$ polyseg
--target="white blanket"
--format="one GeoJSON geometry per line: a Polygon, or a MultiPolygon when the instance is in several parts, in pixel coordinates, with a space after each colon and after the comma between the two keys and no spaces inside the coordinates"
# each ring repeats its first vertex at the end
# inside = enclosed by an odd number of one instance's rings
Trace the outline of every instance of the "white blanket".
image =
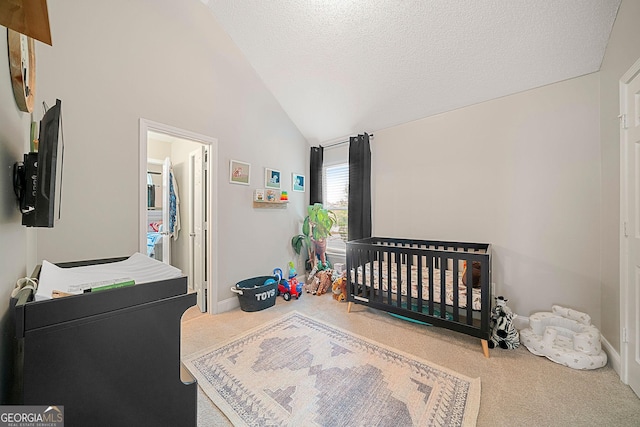
{"type": "Polygon", "coordinates": [[[183,275],[180,269],[163,263],[140,253],[135,253],[126,260],[110,263],[70,268],[61,268],[43,259],[38,288],[35,297],[36,301],[50,299],[54,290],[75,294],[82,293],[83,289],[113,281],[133,280],[136,284],[145,283],[179,277],[183,275]]]}

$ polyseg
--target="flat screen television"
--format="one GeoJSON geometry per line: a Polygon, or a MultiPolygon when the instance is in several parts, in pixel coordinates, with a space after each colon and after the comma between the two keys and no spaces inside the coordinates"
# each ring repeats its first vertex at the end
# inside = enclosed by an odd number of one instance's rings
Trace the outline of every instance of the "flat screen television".
{"type": "Polygon", "coordinates": [[[60,217],[60,207],[62,184],[63,156],[64,148],[61,129],[61,101],[56,99],[56,104],[46,111],[40,123],[38,151],[25,154],[23,163],[14,165],[14,188],[19,201],[22,214],[22,224],[29,227],[53,227],[55,223],[60,217]]]}

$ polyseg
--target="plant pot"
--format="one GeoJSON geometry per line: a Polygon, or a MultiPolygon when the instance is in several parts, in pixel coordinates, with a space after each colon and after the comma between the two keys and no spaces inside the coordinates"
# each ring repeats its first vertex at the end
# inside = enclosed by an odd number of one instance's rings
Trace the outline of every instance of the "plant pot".
{"type": "Polygon", "coordinates": [[[326,239],[322,239],[318,240],[314,240],[314,250],[316,254],[317,258],[318,257],[324,266],[326,263],[326,246],[327,244],[326,239]]]}

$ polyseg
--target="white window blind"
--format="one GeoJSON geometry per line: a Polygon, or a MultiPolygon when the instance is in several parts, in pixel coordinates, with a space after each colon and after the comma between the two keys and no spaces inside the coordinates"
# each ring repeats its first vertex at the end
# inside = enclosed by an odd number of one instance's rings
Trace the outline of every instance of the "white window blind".
{"type": "Polygon", "coordinates": [[[349,166],[347,162],[335,165],[327,166],[323,167],[323,193],[324,207],[333,211],[336,215],[338,222],[332,229],[332,235],[328,240],[328,250],[346,251],[344,243],[347,239],[348,215],[348,195],[349,173],[349,166]]]}
{"type": "Polygon", "coordinates": [[[325,208],[333,210],[340,209],[347,209],[348,205],[348,189],[349,171],[348,164],[340,164],[338,165],[323,167],[323,198],[325,208]]]}

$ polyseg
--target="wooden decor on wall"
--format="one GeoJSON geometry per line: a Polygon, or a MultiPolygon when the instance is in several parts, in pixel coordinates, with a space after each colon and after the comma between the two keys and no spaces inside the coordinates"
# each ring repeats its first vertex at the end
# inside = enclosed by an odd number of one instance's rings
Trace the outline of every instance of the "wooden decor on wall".
{"type": "Polygon", "coordinates": [[[1,25],[52,46],[52,41],[46,0],[2,0],[0,3],[0,25],[1,25]]]}
{"type": "Polygon", "coordinates": [[[34,106],[36,82],[36,73],[35,71],[36,65],[34,39],[8,28],[8,42],[10,73],[12,86],[15,99],[19,109],[24,112],[32,112],[34,106]]]}

